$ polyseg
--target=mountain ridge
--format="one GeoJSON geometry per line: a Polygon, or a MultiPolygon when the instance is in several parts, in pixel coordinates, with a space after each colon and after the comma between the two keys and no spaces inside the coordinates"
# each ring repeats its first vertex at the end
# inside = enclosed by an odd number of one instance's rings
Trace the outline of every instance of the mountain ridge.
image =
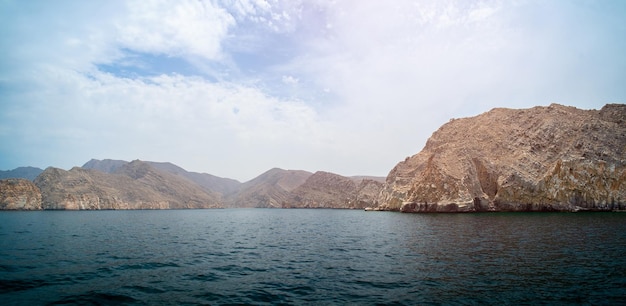
{"type": "Polygon", "coordinates": [[[40,173],[44,171],[43,169],[37,167],[27,166],[22,167],[18,167],[14,169],[10,170],[0,170],[0,179],[17,178],[21,178],[33,181],[40,173]]]}

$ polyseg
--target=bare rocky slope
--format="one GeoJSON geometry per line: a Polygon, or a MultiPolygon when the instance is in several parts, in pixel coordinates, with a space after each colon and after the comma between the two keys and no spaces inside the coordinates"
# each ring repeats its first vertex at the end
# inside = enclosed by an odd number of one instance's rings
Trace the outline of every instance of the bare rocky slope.
{"type": "Polygon", "coordinates": [[[118,167],[111,173],[77,167],[67,171],[51,167],[47,169],[35,179],[35,184],[41,191],[43,209],[64,209],[68,210],[99,209],[169,209],[192,208],[221,208],[220,197],[206,191],[194,183],[185,179],[157,169],[145,162],[136,160],[118,167]]]}
{"type": "Polygon", "coordinates": [[[402,161],[391,170],[379,198],[380,204],[379,209],[410,212],[532,211],[626,210],[626,104],[609,104],[598,110],[585,110],[554,104],[546,107],[537,107],[521,110],[498,108],[474,117],[451,120],[432,135],[421,152],[402,161]]]}
{"type": "Polygon", "coordinates": [[[245,207],[268,208],[273,207],[277,208],[285,206],[291,199],[291,191],[303,184],[312,173],[300,170],[286,170],[277,168],[273,168],[253,179],[241,185],[237,192],[227,199],[228,207],[245,207]]]}
{"type": "Polygon", "coordinates": [[[315,173],[299,170],[286,170],[274,168],[243,184],[237,192],[227,200],[228,206],[235,207],[280,208],[327,208],[350,209],[378,206],[378,197],[383,185],[380,178],[374,177],[347,177],[332,173],[321,171],[315,173]]]}
{"type": "MultiPolygon", "coordinates": [[[[158,169],[184,178],[193,182],[209,192],[214,193],[219,193],[223,195],[231,194],[236,191],[241,184],[239,181],[231,179],[218,177],[210,174],[193,172],[188,171],[174,164],[167,162],[155,162],[145,161],[149,164],[158,169]]],[[[116,160],[106,159],[102,160],[92,159],[84,164],[81,168],[98,170],[107,173],[115,173],[116,170],[122,166],[128,164],[129,162],[122,160],[116,160]]]]}
{"type": "Polygon", "coordinates": [[[12,178],[0,180],[0,210],[38,210],[42,209],[42,197],[39,188],[31,181],[26,179],[12,178]]]}
{"type": "Polygon", "coordinates": [[[377,197],[382,188],[382,183],[372,179],[362,179],[358,180],[327,172],[319,171],[309,177],[304,183],[293,190],[291,199],[282,205],[286,208],[349,208],[353,209],[358,208],[374,207],[378,205],[377,197]]]}

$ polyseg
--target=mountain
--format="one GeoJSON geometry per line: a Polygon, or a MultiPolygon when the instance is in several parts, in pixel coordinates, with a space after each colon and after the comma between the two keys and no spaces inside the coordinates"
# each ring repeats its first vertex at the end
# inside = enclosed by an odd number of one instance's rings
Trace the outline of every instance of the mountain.
{"type": "Polygon", "coordinates": [[[198,208],[216,208],[221,207],[219,195],[208,192],[187,180],[164,171],[157,169],[148,163],[136,160],[118,167],[111,173],[75,167],[68,171],[51,167],[47,169],[35,179],[35,184],[41,191],[43,209],[163,209],[198,208]]]}
{"type": "MultiPolygon", "coordinates": [[[[205,189],[206,191],[214,193],[216,192],[225,195],[235,192],[241,183],[233,179],[223,178],[204,173],[189,172],[178,166],[168,162],[155,162],[145,161],[157,169],[179,176],[191,181],[205,189]]],[[[102,160],[92,159],[84,164],[81,168],[98,170],[107,173],[114,173],[120,167],[129,163],[128,161],[106,159],[102,160]]]]}
{"type": "Polygon", "coordinates": [[[537,107],[519,110],[498,108],[474,117],[452,120],[441,127],[429,138],[423,150],[399,163],[390,172],[380,197],[381,209],[415,212],[527,211],[626,210],[626,104],[608,104],[600,110],[585,110],[554,104],[546,107],[537,107]]]}
{"type": "Polygon", "coordinates": [[[91,169],[100,171],[106,173],[113,173],[119,168],[129,163],[123,160],[118,160],[106,159],[102,160],[92,159],[85,163],[81,168],[87,169],[91,169]]]}
{"type": "Polygon", "coordinates": [[[11,170],[4,171],[0,170],[0,179],[13,178],[23,178],[32,181],[42,172],[43,172],[43,169],[27,166],[29,167],[19,167],[15,169],[11,170]]]}
{"type": "Polygon", "coordinates": [[[205,173],[189,172],[178,166],[168,162],[147,162],[156,168],[185,178],[195,183],[210,192],[216,192],[226,196],[236,191],[241,184],[239,181],[232,179],[220,177],[205,173]]]}
{"type": "Polygon", "coordinates": [[[360,181],[347,177],[328,172],[318,171],[309,177],[304,183],[292,191],[292,200],[287,202],[285,207],[294,208],[362,208],[377,206],[377,197],[382,187],[383,183],[370,179],[361,179],[360,181]]]}
{"type": "Polygon", "coordinates": [[[291,194],[290,192],[305,182],[307,178],[313,174],[309,172],[300,170],[285,170],[277,168],[273,168],[253,179],[242,184],[234,195],[229,198],[228,202],[230,207],[282,207],[291,200],[291,194]]]}

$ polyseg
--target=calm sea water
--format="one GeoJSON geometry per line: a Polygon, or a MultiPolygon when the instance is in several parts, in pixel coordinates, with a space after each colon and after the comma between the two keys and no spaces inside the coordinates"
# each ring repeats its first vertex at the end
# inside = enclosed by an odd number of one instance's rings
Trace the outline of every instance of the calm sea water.
{"type": "Polygon", "coordinates": [[[68,304],[173,304],[433,304],[483,305],[488,304],[602,304],[613,305],[626,303],[626,213],[546,213],[412,214],[335,210],[226,209],[222,210],[128,211],[80,211],[0,212],[0,305],[68,304]]]}

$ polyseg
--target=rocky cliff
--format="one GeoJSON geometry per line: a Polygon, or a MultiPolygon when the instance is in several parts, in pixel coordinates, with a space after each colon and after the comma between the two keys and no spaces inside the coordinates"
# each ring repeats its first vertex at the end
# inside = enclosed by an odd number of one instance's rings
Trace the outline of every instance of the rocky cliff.
{"type": "Polygon", "coordinates": [[[221,207],[219,196],[209,193],[190,181],[181,178],[153,167],[149,164],[141,161],[134,161],[116,168],[114,173],[109,173],[76,167],[68,171],[55,168],[48,168],[35,179],[35,183],[42,193],[42,209],[65,209],[69,210],[88,209],[168,209],[191,208],[214,208],[221,207]]]}
{"type": "Polygon", "coordinates": [[[626,210],[626,105],[610,104],[599,110],[585,110],[554,104],[547,107],[537,107],[519,110],[498,108],[475,117],[452,120],[444,125],[431,136],[421,152],[402,161],[391,170],[379,199],[382,209],[410,212],[532,211],[619,210],[626,210]]]}
{"type": "Polygon", "coordinates": [[[4,179],[0,180],[0,210],[38,210],[42,209],[42,197],[39,189],[32,181],[25,179],[18,179],[12,178],[10,179],[4,179]]]}

